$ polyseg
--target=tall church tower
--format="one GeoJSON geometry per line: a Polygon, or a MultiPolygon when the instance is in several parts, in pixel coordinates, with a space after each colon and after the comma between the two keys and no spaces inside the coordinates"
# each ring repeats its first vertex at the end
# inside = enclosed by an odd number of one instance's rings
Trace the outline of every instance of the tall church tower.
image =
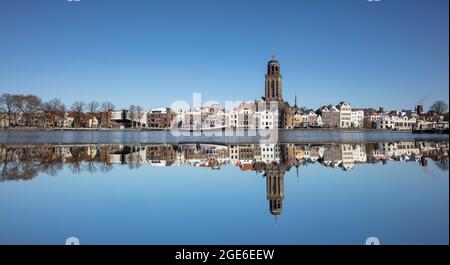
{"type": "Polygon", "coordinates": [[[268,62],[267,69],[267,73],[265,76],[265,101],[268,103],[272,101],[276,101],[281,102],[283,101],[282,94],[282,79],[279,62],[276,60],[274,56],[271,58],[273,59],[268,62]]]}

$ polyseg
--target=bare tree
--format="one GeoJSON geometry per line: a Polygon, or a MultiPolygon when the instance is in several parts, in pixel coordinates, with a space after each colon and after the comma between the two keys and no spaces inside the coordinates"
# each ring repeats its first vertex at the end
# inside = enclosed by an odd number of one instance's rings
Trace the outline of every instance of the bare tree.
{"type": "Polygon", "coordinates": [[[65,104],[61,104],[58,109],[58,112],[59,126],[62,127],[64,126],[64,121],[66,117],[67,108],[65,104]]]}
{"type": "Polygon", "coordinates": [[[139,105],[137,106],[136,107],[136,116],[138,121],[139,127],[143,128],[142,127],[142,123],[141,121],[143,117],[144,113],[143,107],[139,105]]]}
{"type": "Polygon", "coordinates": [[[432,111],[440,115],[444,114],[447,111],[448,107],[447,103],[441,100],[438,100],[437,102],[436,100],[430,108],[430,111],[432,111]]]}
{"type": "Polygon", "coordinates": [[[131,127],[134,128],[135,121],[136,111],[136,106],[134,105],[130,105],[129,110],[129,114],[128,114],[131,121],[131,127]]]}
{"type": "Polygon", "coordinates": [[[75,101],[71,107],[71,111],[74,112],[75,117],[74,118],[74,126],[78,128],[79,127],[82,125],[82,119],[84,112],[85,107],[85,103],[81,101],[75,101]]]}
{"type": "Polygon", "coordinates": [[[25,122],[25,126],[31,126],[36,125],[36,122],[38,122],[40,117],[42,117],[43,111],[43,107],[42,100],[38,97],[34,95],[13,95],[13,104],[18,111],[20,116],[21,115],[25,122]]]}
{"type": "Polygon", "coordinates": [[[55,98],[44,104],[44,111],[47,118],[50,122],[51,122],[52,126],[62,126],[65,117],[66,107],[59,98],[55,98]]]}
{"type": "Polygon", "coordinates": [[[103,102],[101,108],[103,112],[106,112],[114,110],[115,107],[113,103],[109,102],[103,102]]]}
{"type": "Polygon", "coordinates": [[[89,102],[87,105],[87,110],[92,114],[96,113],[99,107],[100,107],[100,103],[98,103],[98,102],[94,100],[94,101],[89,102]]]}
{"type": "Polygon", "coordinates": [[[7,125],[8,127],[16,123],[16,115],[14,105],[13,96],[7,93],[4,93],[0,98],[0,111],[5,112],[7,113],[8,117],[8,123],[7,125]]]}

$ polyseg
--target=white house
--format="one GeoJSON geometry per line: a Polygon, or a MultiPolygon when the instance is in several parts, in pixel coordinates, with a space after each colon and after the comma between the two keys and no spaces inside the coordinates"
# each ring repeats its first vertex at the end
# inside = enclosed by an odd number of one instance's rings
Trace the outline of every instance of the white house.
{"type": "Polygon", "coordinates": [[[322,121],[321,116],[316,114],[313,110],[306,110],[304,114],[302,116],[303,121],[303,125],[312,126],[321,126],[322,121]]]}
{"type": "Polygon", "coordinates": [[[395,115],[383,115],[377,120],[376,124],[376,128],[382,130],[386,129],[399,130],[411,130],[415,128],[417,122],[415,118],[410,118],[407,116],[400,117],[395,115]]]}
{"type": "Polygon", "coordinates": [[[355,128],[359,128],[363,127],[364,123],[364,111],[362,110],[357,109],[353,109],[351,112],[351,126],[355,128]]]}
{"type": "Polygon", "coordinates": [[[339,127],[342,128],[348,128],[352,127],[352,109],[349,103],[342,101],[336,107],[340,112],[340,120],[339,127]]]}
{"type": "Polygon", "coordinates": [[[257,129],[274,129],[278,128],[278,110],[274,111],[266,110],[256,112],[257,121],[256,125],[257,129]]]}

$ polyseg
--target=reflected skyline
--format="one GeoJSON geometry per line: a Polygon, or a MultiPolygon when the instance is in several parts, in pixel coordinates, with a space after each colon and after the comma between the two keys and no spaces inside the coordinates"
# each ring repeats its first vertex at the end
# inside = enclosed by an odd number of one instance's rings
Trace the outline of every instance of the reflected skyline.
{"type": "Polygon", "coordinates": [[[225,166],[230,165],[239,169],[244,172],[253,171],[265,178],[266,186],[266,194],[270,213],[275,216],[281,215],[283,211],[283,201],[285,197],[285,189],[284,178],[286,173],[294,169],[298,179],[301,168],[310,164],[318,164],[324,167],[346,171],[357,170],[358,164],[372,164],[387,165],[389,161],[415,163],[427,168],[428,163],[435,163],[440,170],[448,171],[448,142],[404,141],[402,142],[390,142],[350,144],[245,144],[241,145],[187,144],[172,145],[168,144],[138,145],[106,145],[102,144],[76,145],[0,145],[0,182],[26,180],[31,180],[41,172],[55,177],[66,165],[72,173],[76,174],[84,172],[91,174],[111,171],[115,165],[127,165],[131,170],[142,166],[165,167],[186,165],[198,168],[207,168],[211,170],[219,170],[225,166]]]}

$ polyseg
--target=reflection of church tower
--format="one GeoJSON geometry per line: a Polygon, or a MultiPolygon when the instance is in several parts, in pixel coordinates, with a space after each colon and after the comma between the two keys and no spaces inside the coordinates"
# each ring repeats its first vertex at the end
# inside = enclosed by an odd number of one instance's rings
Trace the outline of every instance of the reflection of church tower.
{"type": "Polygon", "coordinates": [[[278,61],[273,57],[268,63],[267,68],[267,73],[265,76],[265,100],[266,102],[275,101],[281,102],[283,101],[282,94],[282,78],[281,74],[280,65],[278,61]]]}
{"type": "Polygon", "coordinates": [[[285,195],[284,190],[284,180],[285,170],[284,166],[279,165],[275,163],[267,165],[266,172],[265,171],[266,180],[267,198],[269,201],[269,207],[272,214],[277,216],[281,214],[282,210],[282,203],[284,199],[285,195]]]}

